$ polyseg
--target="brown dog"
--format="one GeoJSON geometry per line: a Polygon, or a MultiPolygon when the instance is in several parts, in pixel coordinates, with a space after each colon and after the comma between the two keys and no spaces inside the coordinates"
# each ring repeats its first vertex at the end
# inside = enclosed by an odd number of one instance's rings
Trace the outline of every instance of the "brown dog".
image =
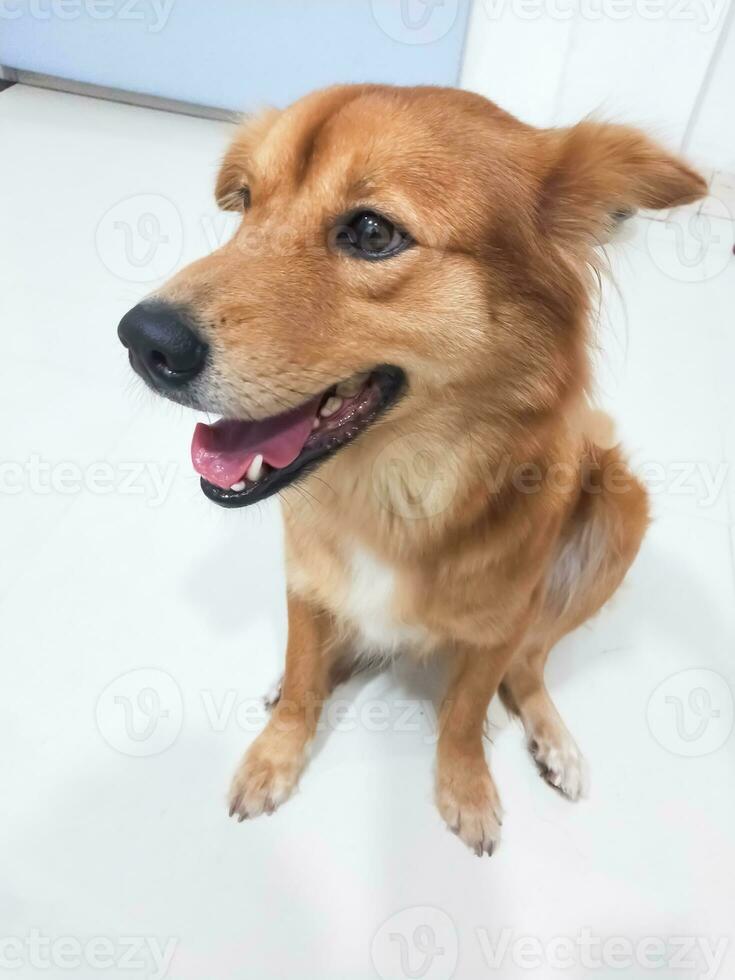
{"type": "Polygon", "coordinates": [[[574,799],[584,790],[584,762],[543,685],[544,662],[557,640],[595,613],[619,585],[639,546],[648,521],[646,496],[617,449],[600,437],[599,415],[586,406],[596,245],[607,237],[619,213],[691,202],[706,192],[703,178],[632,128],[585,122],[569,129],[540,130],[524,125],[480,96],[454,89],[339,86],[308,96],[284,111],[270,111],[242,126],[224,160],[215,192],[222,207],[243,211],[242,223],[230,243],[184,270],[122,320],[119,332],[135,368],[153,387],[182,404],[221,413],[227,421],[196,428],[192,456],[206,495],[226,506],[242,506],[282,490],[287,537],[289,631],[282,694],[265,729],[246,754],[232,784],[231,811],[241,819],[272,811],[294,791],[323,705],[335,683],[362,657],[441,654],[451,659],[451,674],[440,718],[436,781],[436,800],[443,819],[477,854],[491,853],[499,840],[501,805],[483,753],[483,728],[489,703],[497,691],[524,725],[531,751],[549,782],[574,799]]]}

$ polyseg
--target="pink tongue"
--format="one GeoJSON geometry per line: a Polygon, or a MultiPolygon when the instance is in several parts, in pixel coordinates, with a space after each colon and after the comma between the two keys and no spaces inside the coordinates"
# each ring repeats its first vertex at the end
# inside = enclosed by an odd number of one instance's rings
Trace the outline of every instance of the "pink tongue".
{"type": "Polygon", "coordinates": [[[243,479],[250,464],[257,454],[262,454],[266,463],[277,468],[287,466],[299,455],[310,433],[320,400],[317,398],[291,411],[262,421],[250,422],[223,419],[212,425],[197,423],[193,436],[191,454],[194,469],[209,482],[225,490],[243,479]]]}

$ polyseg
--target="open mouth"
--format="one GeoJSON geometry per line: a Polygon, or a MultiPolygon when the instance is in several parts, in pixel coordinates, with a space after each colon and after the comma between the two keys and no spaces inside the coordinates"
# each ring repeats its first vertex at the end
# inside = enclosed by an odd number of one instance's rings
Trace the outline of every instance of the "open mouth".
{"type": "Polygon", "coordinates": [[[366,374],[356,375],[332,387],[290,411],[258,421],[222,419],[212,425],[196,424],[191,451],[194,468],[200,474],[203,493],[210,499],[225,507],[244,506],[262,500],[290,484],[357,437],[397,400],[404,387],[405,375],[398,367],[381,366],[366,374]]]}

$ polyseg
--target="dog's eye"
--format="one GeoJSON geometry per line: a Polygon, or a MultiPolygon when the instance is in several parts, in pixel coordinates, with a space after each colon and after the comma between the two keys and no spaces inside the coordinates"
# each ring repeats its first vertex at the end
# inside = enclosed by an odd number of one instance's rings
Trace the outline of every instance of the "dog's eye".
{"type": "Polygon", "coordinates": [[[359,211],[346,219],[335,229],[334,242],[338,248],[356,257],[368,259],[380,259],[390,257],[408,246],[412,241],[409,235],[384,216],[372,211],[359,211]]]}
{"type": "Polygon", "coordinates": [[[243,210],[247,210],[249,208],[251,201],[251,195],[249,187],[244,186],[239,189],[239,194],[241,202],[241,206],[243,210]]]}

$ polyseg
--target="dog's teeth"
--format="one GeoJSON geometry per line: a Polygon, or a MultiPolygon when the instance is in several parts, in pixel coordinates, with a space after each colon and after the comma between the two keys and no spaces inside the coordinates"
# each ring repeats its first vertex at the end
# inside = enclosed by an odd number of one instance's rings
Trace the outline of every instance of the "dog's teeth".
{"type": "Polygon", "coordinates": [[[260,478],[263,468],[263,458],[262,454],[257,454],[249,466],[246,475],[248,481],[255,482],[260,478]]]}
{"type": "Polygon", "coordinates": [[[312,423],[312,430],[314,430],[318,429],[320,425],[320,421],[319,417],[315,417],[312,423]]]}
{"type": "Polygon", "coordinates": [[[330,396],[320,410],[319,414],[323,417],[329,417],[335,414],[343,405],[343,398],[335,396],[330,396]]]}
{"type": "Polygon", "coordinates": [[[240,492],[245,489],[246,485],[245,481],[239,481],[231,486],[230,489],[236,492],[240,492]]]}

